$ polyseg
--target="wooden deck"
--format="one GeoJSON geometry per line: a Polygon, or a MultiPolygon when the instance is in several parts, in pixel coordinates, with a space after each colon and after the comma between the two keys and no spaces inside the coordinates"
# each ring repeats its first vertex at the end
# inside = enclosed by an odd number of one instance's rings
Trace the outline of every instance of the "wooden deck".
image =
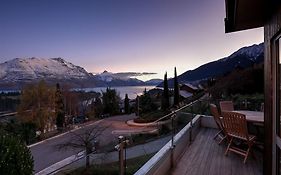
{"type": "Polygon", "coordinates": [[[213,137],[218,130],[206,128],[201,128],[193,143],[188,147],[183,155],[172,172],[172,175],[262,175],[262,155],[259,151],[255,151],[256,160],[251,155],[245,164],[243,164],[243,157],[234,153],[230,152],[227,156],[223,155],[226,149],[226,144],[218,145],[216,141],[213,140],[213,137]]]}

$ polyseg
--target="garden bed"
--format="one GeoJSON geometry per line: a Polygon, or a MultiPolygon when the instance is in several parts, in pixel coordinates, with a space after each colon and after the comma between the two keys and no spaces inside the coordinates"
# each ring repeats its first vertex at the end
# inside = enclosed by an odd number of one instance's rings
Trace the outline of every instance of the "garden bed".
{"type": "MultiPolygon", "coordinates": [[[[164,116],[169,114],[170,113],[172,112],[168,111],[162,111],[158,110],[160,111],[154,111],[149,113],[143,114],[138,118],[134,119],[134,122],[137,123],[150,123],[155,121],[162,117],[164,117],[164,116]]],[[[166,120],[165,118],[164,120],[166,120]]]]}

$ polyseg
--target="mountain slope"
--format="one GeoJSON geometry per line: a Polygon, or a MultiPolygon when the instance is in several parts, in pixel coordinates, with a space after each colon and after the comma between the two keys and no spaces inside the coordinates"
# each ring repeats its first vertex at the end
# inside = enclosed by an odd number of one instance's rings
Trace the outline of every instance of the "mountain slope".
{"type": "Polygon", "coordinates": [[[21,81],[21,82],[33,80],[38,79],[75,79],[85,79],[90,77],[90,74],[84,69],[78,66],[76,66],[60,58],[42,59],[44,58],[36,58],[27,58],[26,59],[20,58],[16,58],[10,61],[5,62],[0,65],[0,80],[5,81],[12,82],[16,82],[21,81]]]}
{"type": "MultiPolygon", "coordinates": [[[[237,68],[246,68],[252,66],[252,65],[261,63],[264,59],[264,45],[262,42],[261,44],[244,47],[235,52],[229,56],[203,65],[193,70],[189,70],[178,76],[179,81],[182,82],[199,82],[199,81],[208,79],[208,78],[221,76],[232,71],[237,68]]],[[[169,86],[172,87],[173,85],[173,79],[169,79],[169,86]]],[[[163,86],[163,83],[162,83],[157,86],[163,86]]]]}
{"type": "Polygon", "coordinates": [[[20,89],[27,84],[35,82],[43,79],[50,84],[54,84],[58,82],[63,83],[75,88],[92,87],[125,86],[154,85],[158,85],[152,82],[147,83],[142,81],[135,78],[130,78],[129,74],[133,73],[112,73],[106,71],[100,74],[93,75],[92,73],[88,73],[84,68],[80,67],[68,62],[61,58],[52,58],[48,59],[42,58],[16,58],[5,62],[0,64],[0,89],[4,90],[11,89],[20,89]]]}

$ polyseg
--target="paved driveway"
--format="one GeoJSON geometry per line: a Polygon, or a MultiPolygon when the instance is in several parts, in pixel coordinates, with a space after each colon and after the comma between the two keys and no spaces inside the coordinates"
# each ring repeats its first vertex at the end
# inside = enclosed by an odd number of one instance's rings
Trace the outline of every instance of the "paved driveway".
{"type": "MultiPolygon", "coordinates": [[[[61,136],[56,137],[30,147],[30,149],[34,159],[34,168],[35,172],[37,172],[48,167],[53,164],[64,159],[81,151],[80,149],[76,149],[66,150],[61,151],[57,149],[56,145],[64,143],[71,139],[73,137],[73,133],[68,133],[61,136]]],[[[137,117],[133,114],[129,115],[124,115],[116,116],[104,119],[85,126],[81,128],[74,131],[76,133],[82,132],[84,128],[90,128],[98,126],[109,126],[103,132],[99,138],[101,147],[102,146],[114,141],[117,141],[117,135],[112,134],[112,131],[125,129],[126,130],[139,130],[144,128],[134,127],[129,126],[124,122],[131,119],[137,117]]]]}

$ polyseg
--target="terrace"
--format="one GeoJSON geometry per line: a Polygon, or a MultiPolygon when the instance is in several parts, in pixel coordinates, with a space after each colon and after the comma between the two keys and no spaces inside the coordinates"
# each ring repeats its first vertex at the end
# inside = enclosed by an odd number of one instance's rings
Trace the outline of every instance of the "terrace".
{"type": "MultiPolygon", "coordinates": [[[[213,138],[218,130],[212,116],[196,115],[190,123],[185,126],[179,133],[174,136],[173,140],[171,140],[141,168],[134,175],[147,174],[163,174],[184,175],[186,174],[191,175],[204,174],[215,175],[250,174],[256,175],[263,174],[262,151],[257,148],[254,149],[255,159],[251,155],[245,165],[243,162],[243,157],[234,153],[230,153],[226,157],[224,153],[226,149],[226,144],[224,143],[220,145],[213,138]]],[[[182,113],[179,115],[186,115],[182,113]]]]}
{"type": "Polygon", "coordinates": [[[255,151],[256,159],[250,158],[246,164],[243,164],[241,156],[234,154],[230,154],[227,156],[223,156],[226,149],[226,144],[218,145],[213,139],[213,138],[217,131],[216,129],[205,128],[201,128],[193,143],[185,150],[182,156],[178,161],[178,163],[174,169],[171,174],[176,175],[195,175],[199,174],[220,175],[232,174],[249,175],[258,175],[262,174],[262,159],[261,154],[255,151]]]}

